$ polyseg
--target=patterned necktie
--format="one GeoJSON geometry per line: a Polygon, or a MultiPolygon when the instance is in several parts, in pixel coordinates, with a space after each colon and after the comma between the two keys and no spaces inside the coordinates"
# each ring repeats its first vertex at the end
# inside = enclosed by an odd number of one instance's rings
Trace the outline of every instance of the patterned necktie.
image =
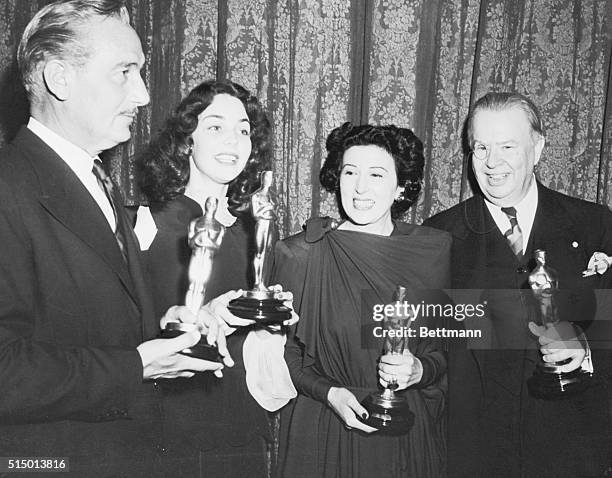
{"type": "Polygon", "coordinates": [[[513,207],[502,207],[501,209],[508,217],[510,221],[510,228],[504,234],[504,236],[507,240],[512,250],[519,260],[520,261],[523,257],[523,241],[522,232],[519,226],[516,216],[516,209],[513,207]]]}
{"type": "Polygon", "coordinates": [[[125,237],[121,225],[121,221],[119,221],[116,205],[114,198],[114,188],[111,178],[105,173],[100,160],[96,159],[93,166],[92,171],[96,178],[99,186],[104,192],[110,203],[115,217],[115,230],[114,234],[118,245],[124,260],[127,262],[127,254],[125,248],[125,237]]]}

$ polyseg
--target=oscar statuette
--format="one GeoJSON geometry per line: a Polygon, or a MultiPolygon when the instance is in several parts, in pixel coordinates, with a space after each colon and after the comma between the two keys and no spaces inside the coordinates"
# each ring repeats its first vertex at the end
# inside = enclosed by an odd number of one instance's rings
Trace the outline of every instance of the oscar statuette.
{"type": "MultiPolygon", "coordinates": [[[[591,378],[591,373],[580,367],[570,372],[561,371],[563,365],[571,361],[568,359],[562,362],[547,363],[540,359],[533,374],[527,381],[529,393],[536,398],[551,400],[565,399],[581,393],[588,388],[591,378]]],[[[536,266],[529,276],[529,284],[533,292],[537,306],[536,309],[537,325],[549,328],[560,323],[557,300],[558,286],[558,276],[555,270],[546,264],[546,254],[545,250],[537,249],[534,254],[536,266]]]]}
{"type": "Polygon", "coordinates": [[[270,196],[270,188],[272,184],[272,171],[264,171],[262,175],[261,188],[254,193],[251,199],[251,211],[255,220],[255,251],[253,259],[254,277],[254,284],[253,289],[244,292],[242,296],[229,302],[228,310],[237,317],[253,320],[257,323],[268,325],[273,324],[281,324],[286,320],[291,318],[291,309],[284,305],[279,293],[268,289],[264,283],[264,268],[265,260],[270,248],[271,224],[275,218],[274,209],[274,204],[270,196]]]}
{"type": "MultiPolygon", "coordinates": [[[[188,268],[189,287],[186,294],[185,304],[195,316],[204,303],[206,287],[211,274],[214,255],[220,247],[226,228],[214,218],[217,207],[217,198],[209,197],[206,201],[204,215],[190,222],[188,234],[188,242],[192,252],[188,268]]],[[[183,354],[206,360],[220,362],[221,358],[216,347],[207,343],[206,339],[203,335],[199,342],[191,347],[183,350],[183,354]]],[[[168,322],[160,335],[164,338],[173,338],[183,333],[190,332],[199,327],[195,324],[180,322],[168,322]]]]}
{"type": "MultiPolygon", "coordinates": [[[[370,394],[361,403],[368,412],[368,418],[360,420],[370,426],[378,429],[380,433],[391,435],[400,435],[408,433],[414,424],[414,416],[409,407],[407,400],[402,396],[394,393],[398,383],[389,383],[383,391],[370,394]]],[[[397,313],[389,316],[385,314],[383,321],[384,339],[383,350],[385,354],[402,354],[408,347],[408,331],[415,316],[411,313],[403,314],[397,313]]],[[[403,286],[398,286],[395,293],[396,304],[404,301],[406,290],[403,286]]],[[[399,306],[396,311],[400,311],[399,306]]]]}

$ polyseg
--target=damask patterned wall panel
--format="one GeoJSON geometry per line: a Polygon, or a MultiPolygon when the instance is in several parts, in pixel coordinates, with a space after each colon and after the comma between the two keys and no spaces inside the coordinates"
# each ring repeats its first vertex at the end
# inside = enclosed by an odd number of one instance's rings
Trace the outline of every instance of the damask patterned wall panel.
{"type": "Polygon", "coordinates": [[[294,85],[293,68],[296,53],[295,39],[299,17],[297,3],[290,1],[277,2],[276,8],[272,16],[271,37],[274,53],[274,60],[271,66],[271,93],[269,97],[268,108],[273,125],[274,135],[274,154],[275,188],[277,192],[279,201],[279,224],[281,224],[281,235],[285,236],[294,231],[289,224],[288,211],[291,204],[299,205],[299,200],[294,193],[295,187],[289,177],[289,166],[293,161],[293,151],[288,147],[293,144],[294,129],[293,114],[294,109],[293,100],[294,85]],[[289,200],[293,194],[293,203],[289,200]]]}
{"type": "Polygon", "coordinates": [[[419,41],[419,19],[421,15],[421,1],[407,2],[401,0],[376,0],[374,8],[372,26],[372,43],[369,50],[370,60],[369,107],[369,122],[377,124],[393,124],[414,129],[414,113],[417,53],[419,41]]]}
{"type": "MultiPolygon", "coordinates": [[[[433,91],[429,69],[434,64],[430,57],[436,52],[432,45],[424,45],[430,38],[430,33],[435,33],[437,18],[430,15],[438,11],[438,0],[431,0],[424,2],[416,1],[410,2],[382,0],[374,3],[371,42],[364,48],[369,52],[370,66],[368,98],[369,102],[369,122],[377,124],[391,124],[411,128],[424,143],[426,158],[430,153],[429,140],[431,133],[430,123],[432,116],[426,98],[433,96],[433,91]]],[[[403,219],[410,222],[421,222],[424,218],[422,214],[428,198],[424,192],[420,195],[418,203],[409,210],[403,219]]],[[[423,191],[427,188],[428,171],[430,167],[429,160],[426,165],[426,176],[423,191]]]]}
{"type": "Polygon", "coordinates": [[[597,189],[593,181],[599,169],[599,156],[605,100],[604,96],[605,34],[602,30],[601,18],[605,17],[602,3],[598,7],[591,1],[582,1],[578,10],[574,1],[544,3],[533,9],[533,45],[526,44],[521,50],[524,60],[518,72],[528,94],[541,104],[547,130],[547,146],[538,169],[541,178],[553,188],[591,200],[596,200],[597,189]]]}
{"type": "MultiPolygon", "coordinates": [[[[3,5],[0,16],[0,31],[4,33],[0,39],[0,68],[1,80],[0,85],[5,92],[8,88],[16,90],[19,89],[16,67],[14,60],[14,55],[16,39],[14,31],[15,7],[15,3],[9,2],[3,5]]],[[[15,110],[17,105],[14,104],[15,95],[3,95],[0,99],[0,121],[2,125],[0,129],[0,144],[6,143],[10,138],[7,137],[16,126],[11,124],[10,118],[11,112],[15,110]]]]}
{"type": "Polygon", "coordinates": [[[462,186],[466,161],[462,145],[462,132],[464,121],[469,109],[472,85],[472,77],[478,34],[480,1],[476,0],[444,1],[440,14],[440,24],[437,42],[438,57],[434,90],[431,94],[435,96],[431,141],[429,145],[428,167],[422,194],[422,217],[428,217],[439,211],[447,209],[470,196],[469,186],[462,186]]]}
{"type": "MultiPolygon", "coordinates": [[[[598,185],[598,193],[597,202],[605,204],[612,205],[612,74],[608,74],[608,80],[606,102],[604,125],[602,136],[602,146],[598,185]]],[[[608,11],[612,13],[612,3],[608,11]]],[[[612,49],[612,40],[610,46],[612,49]]],[[[610,63],[612,67],[612,59],[610,63]]]]}
{"type": "Polygon", "coordinates": [[[608,66],[610,34],[607,27],[605,2],[562,0],[527,1],[518,8],[516,2],[507,0],[488,1],[486,11],[486,23],[480,26],[482,42],[476,79],[475,99],[488,90],[516,90],[529,96],[541,108],[547,132],[547,144],[538,168],[538,176],[546,184],[555,189],[586,199],[595,200],[597,195],[597,176],[600,165],[601,140],[608,66]]]}
{"type": "Polygon", "coordinates": [[[538,35],[538,48],[546,59],[547,85],[555,94],[551,100],[543,109],[548,131],[547,138],[548,144],[540,170],[541,175],[552,187],[589,200],[597,200],[597,190],[594,180],[599,170],[602,141],[602,129],[605,107],[605,93],[607,70],[606,59],[609,55],[610,31],[605,31],[605,9],[602,3],[597,4],[592,1],[582,1],[580,10],[570,1],[565,4],[559,3],[542,10],[538,16],[538,29],[546,33],[538,35]],[[567,18],[568,14],[574,20],[562,30],[559,26],[561,16],[567,18]]]}
{"type": "MultiPolygon", "coordinates": [[[[269,2],[258,0],[227,0],[226,5],[226,22],[220,28],[225,27],[223,37],[225,44],[221,45],[223,70],[218,73],[242,85],[258,96],[261,103],[266,105],[269,82],[269,71],[270,45],[268,35],[269,2]]],[[[219,19],[223,22],[223,18],[219,19]]]]}
{"type": "Polygon", "coordinates": [[[0,146],[11,140],[21,125],[27,121],[29,105],[25,96],[25,92],[22,88],[15,58],[15,52],[25,26],[38,10],[52,0],[35,0],[27,2],[23,2],[16,0],[5,0],[0,3],[0,146]]]}
{"type": "Polygon", "coordinates": [[[180,100],[182,95],[180,84],[181,68],[181,52],[183,41],[183,32],[181,26],[184,22],[183,0],[169,0],[162,2],[154,0],[128,0],[127,5],[131,15],[131,21],[139,35],[145,56],[145,63],[141,74],[150,94],[151,100],[148,106],[141,108],[132,129],[132,136],[131,140],[103,153],[104,161],[110,163],[110,168],[113,178],[121,187],[127,205],[136,205],[143,200],[137,187],[134,166],[134,158],[139,154],[143,154],[151,138],[162,126],[167,116],[180,100]]]}
{"type": "MultiPolygon", "coordinates": [[[[319,190],[318,173],[325,154],[324,142],[331,129],[349,119],[411,126],[425,143],[426,167],[423,194],[407,218],[414,223],[467,197],[471,192],[467,182],[469,166],[462,152],[461,131],[469,104],[488,90],[515,90],[528,94],[542,107],[548,131],[548,144],[537,173],[546,184],[579,197],[612,204],[610,153],[612,146],[610,65],[612,5],[608,0],[257,0],[127,0],[134,25],[142,40],[146,61],[143,76],[151,94],[151,105],[140,110],[131,141],[105,154],[129,204],[140,202],[132,169],[134,155],[141,151],[179,99],[203,79],[229,76],[255,92],[269,111],[274,130],[274,165],[283,234],[297,232],[308,217],[321,214],[338,215],[334,198],[319,190]]],[[[52,0],[0,0],[0,146],[10,139],[26,119],[28,107],[15,69],[14,50],[24,27],[38,9],[52,0]]]]}
{"type": "Polygon", "coordinates": [[[275,164],[277,189],[282,206],[283,234],[299,231],[303,223],[312,215],[337,215],[334,198],[320,192],[318,175],[325,152],[325,139],[332,129],[347,120],[347,100],[350,88],[350,43],[346,41],[350,36],[350,2],[346,0],[304,0],[299,2],[289,1],[278,5],[274,22],[274,56],[272,64],[272,112],[275,131],[275,164]]]}
{"type": "Polygon", "coordinates": [[[184,22],[182,26],[184,39],[181,52],[181,85],[183,97],[198,84],[205,80],[216,78],[217,74],[217,48],[218,26],[218,0],[184,0],[185,8],[184,22]]]}

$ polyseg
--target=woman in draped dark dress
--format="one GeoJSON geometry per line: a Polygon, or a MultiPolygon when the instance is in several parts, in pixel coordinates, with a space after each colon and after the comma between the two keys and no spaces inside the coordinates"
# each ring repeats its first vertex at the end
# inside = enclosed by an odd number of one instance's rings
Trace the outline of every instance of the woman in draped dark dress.
{"type": "MultiPolygon", "coordinates": [[[[284,477],[439,477],[444,473],[445,450],[443,425],[446,361],[443,344],[429,338],[410,338],[408,351],[401,355],[381,355],[381,340],[373,336],[373,305],[391,303],[395,286],[402,285],[414,295],[420,290],[442,289],[449,284],[450,235],[433,229],[394,220],[409,208],[419,194],[424,161],[421,142],[410,130],[393,126],[355,126],[348,123],[332,131],[327,140],[328,155],[320,174],[321,185],[329,191],[336,193],[344,221],[338,227],[329,217],[309,220],[303,232],[276,244],[274,280],[293,292],[295,309],[301,317],[286,345],[285,358],[299,395],[282,411],[279,474],[284,477]],[[415,417],[415,424],[406,436],[386,436],[357,419],[368,414],[360,402],[370,393],[396,380],[397,392],[406,398],[415,417]]],[[[417,325],[428,325],[423,317],[417,325]]]]}
{"type": "MultiPolygon", "coordinates": [[[[230,290],[251,288],[254,223],[249,210],[250,196],[259,188],[261,172],[270,169],[270,125],[257,99],[241,86],[228,81],[207,81],[195,87],[180,104],[148,151],[138,162],[139,183],[149,199],[150,207],[139,209],[136,229],[154,293],[155,306],[158,312],[174,304],[183,304],[188,286],[188,266],[191,254],[187,239],[189,222],[203,215],[206,199],[214,196],[218,201],[215,219],[225,226],[225,233],[220,247],[213,259],[212,270],[205,293],[205,303],[230,290]]],[[[246,387],[242,348],[248,330],[240,329],[227,337],[228,349],[236,365],[224,368],[222,379],[209,374],[198,374],[192,378],[159,382],[164,398],[163,434],[167,440],[159,446],[164,448],[164,473],[168,476],[266,476],[267,445],[271,439],[267,413],[253,398],[246,387]]],[[[238,295],[225,294],[225,303],[238,295]]]]}

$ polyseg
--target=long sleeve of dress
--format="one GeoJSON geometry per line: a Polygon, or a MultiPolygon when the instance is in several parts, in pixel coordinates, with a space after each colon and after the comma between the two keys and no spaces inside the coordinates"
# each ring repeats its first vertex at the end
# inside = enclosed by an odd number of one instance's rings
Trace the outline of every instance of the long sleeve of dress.
{"type": "Polygon", "coordinates": [[[304,357],[302,348],[296,338],[290,333],[285,349],[285,358],[294,385],[299,392],[316,400],[326,403],[328,393],[331,387],[336,386],[333,382],[318,372],[314,364],[304,364],[308,357],[304,357]]]}
{"type": "Polygon", "coordinates": [[[446,358],[443,352],[439,351],[433,351],[426,355],[418,357],[422,365],[423,371],[421,379],[418,383],[413,386],[416,388],[424,388],[437,382],[446,369],[446,358]]]}
{"type": "MultiPolygon", "coordinates": [[[[336,384],[317,371],[314,361],[304,354],[304,349],[295,335],[295,326],[288,333],[287,342],[285,346],[285,359],[293,382],[296,388],[300,393],[322,402],[326,402],[329,389],[336,384]]],[[[306,254],[307,248],[294,247],[290,248],[284,242],[277,242],[275,247],[274,264],[272,275],[272,283],[282,284],[284,290],[293,292],[294,297],[294,306],[296,311],[300,310],[306,265],[306,254]]],[[[301,317],[300,320],[308,320],[308,317],[301,317]]],[[[293,244],[299,244],[296,240],[293,244]]]]}

